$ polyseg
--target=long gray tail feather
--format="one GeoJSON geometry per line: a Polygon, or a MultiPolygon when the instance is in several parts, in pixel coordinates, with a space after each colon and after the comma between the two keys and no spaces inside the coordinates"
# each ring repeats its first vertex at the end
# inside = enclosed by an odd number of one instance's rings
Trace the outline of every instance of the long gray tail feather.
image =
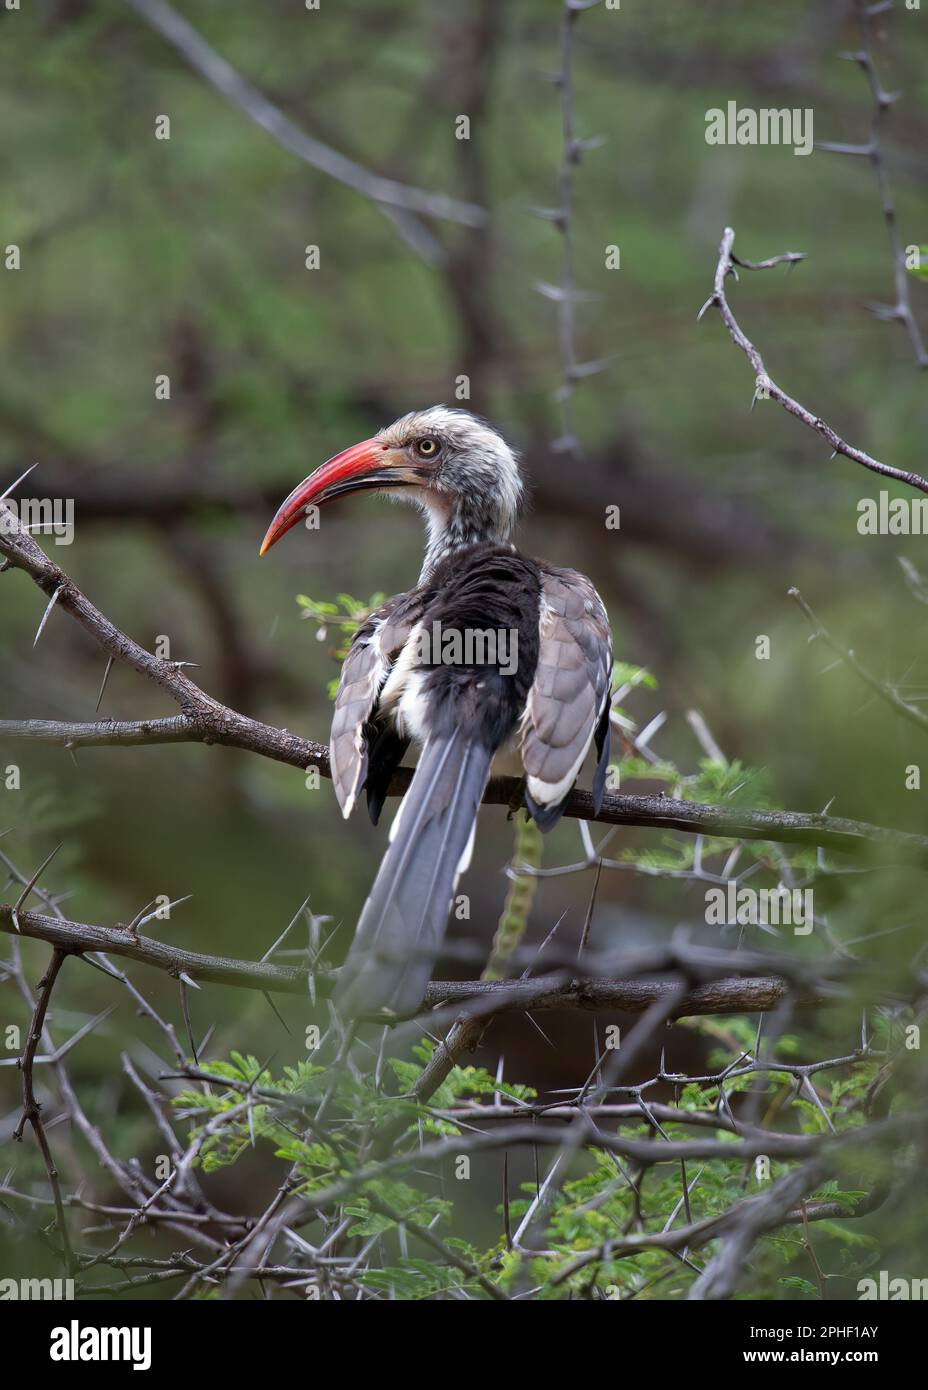
{"type": "Polygon", "coordinates": [[[444,936],[460,862],[466,850],[489,774],[491,752],[456,729],[451,735],[434,737],[425,744],[411,784],[401,804],[399,825],[388,848],[362,912],[351,949],[340,973],[333,1002],[344,1020],[388,1009],[401,1016],[414,1012],[422,1001],[444,936]]]}

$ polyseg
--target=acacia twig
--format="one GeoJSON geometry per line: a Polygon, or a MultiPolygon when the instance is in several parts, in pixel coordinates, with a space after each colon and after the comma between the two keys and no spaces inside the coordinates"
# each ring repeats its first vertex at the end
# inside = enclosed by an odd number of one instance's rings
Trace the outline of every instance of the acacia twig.
{"type": "Polygon", "coordinates": [[[892,306],[873,306],[873,311],[879,318],[900,322],[907,331],[918,367],[928,368],[928,356],[911,303],[904,248],[899,235],[896,210],[882,143],[882,129],[897,95],[887,92],[883,87],[873,59],[871,23],[873,9],[871,0],[854,0],[854,7],[861,33],[861,46],[857,51],[840,55],[847,60],[857,63],[866,76],[873,102],[868,142],[859,146],[832,142],[819,142],[816,147],[822,151],[867,158],[875,171],[879,190],[883,218],[886,226],[893,259],[895,302],[892,306]]]}
{"type": "MultiPolygon", "coordinates": [[[[34,1091],[34,1068],[37,1049],[43,1033],[48,1007],[57,978],[67,952],[56,945],[52,953],[48,968],[38,984],[35,1006],[24,1051],[20,1063],[22,1074],[23,1114],[13,1136],[17,1141],[21,1141],[26,1123],[30,1123],[43,1158],[54,1202],[66,1274],[70,1275],[74,1267],[73,1253],[69,1238],[58,1172],[50,1147],[41,1114],[41,1106],[34,1091]]],[[[12,911],[8,910],[13,931],[12,911]]]]}
{"type": "Polygon", "coordinates": [[[747,357],[755,373],[755,399],[771,398],[827,441],[835,455],[841,455],[882,476],[893,478],[928,494],[928,480],[914,472],[897,468],[879,461],[864,451],[849,444],[826,422],[814,414],[785,392],[769,375],[760,352],[741,329],[727,301],[725,283],[727,276],[734,273],[736,264],[751,269],[769,268],[781,262],[801,259],[800,253],[789,253],[760,262],[737,261],[733,256],[734,230],[729,227],[724,230],[720,244],[713,291],[698,315],[700,319],[709,307],[716,307],[733,341],[747,357]]]}
{"type": "Polygon", "coordinates": [[[808,640],[818,639],[835,652],[848,667],[899,714],[916,724],[923,730],[928,730],[928,715],[904,699],[894,687],[881,681],[859,662],[854,651],[841,645],[823,625],[796,587],[791,587],[788,592],[813,627],[813,637],[808,640]]]}
{"type": "Polygon", "coordinates": [[[561,414],[561,434],[554,447],[578,458],[580,451],[573,415],[573,394],[583,371],[578,364],[575,337],[575,308],[578,297],[574,276],[573,232],[574,174],[589,143],[576,137],[573,80],[573,51],[576,22],[581,11],[594,6],[599,0],[564,0],[560,36],[560,67],[556,80],[560,95],[562,148],[558,174],[558,206],[551,217],[561,236],[562,250],[560,283],[556,290],[540,287],[542,293],[551,294],[557,305],[558,336],[562,381],[556,395],[561,414]]]}
{"type": "MultiPolygon", "coordinates": [[[[44,740],[70,747],[182,742],[214,743],[250,751],[304,770],[315,766],[323,777],[331,777],[327,746],[238,713],[203,691],[173,662],[149,652],[123,632],[95,606],[23,528],[6,522],[0,530],[0,554],[29,575],[45,594],[59,593],[55,608],[72,616],[96,641],[103,650],[154,682],[180,706],[181,715],[141,721],[0,721],[0,737],[44,740]]],[[[721,837],[813,845],[854,854],[864,852],[928,865],[928,838],[835,817],[783,811],[743,810],[655,796],[605,795],[598,813],[590,793],[575,788],[565,801],[564,816],[609,824],[627,824],[721,837]]],[[[483,798],[485,803],[516,807],[522,804],[522,782],[514,777],[491,778],[483,798]]],[[[389,795],[404,794],[413,775],[409,768],[400,768],[390,782],[389,795]]]]}
{"type": "MultiPolygon", "coordinates": [[[[653,795],[605,794],[597,814],[591,794],[576,788],[568,795],[563,814],[568,818],[600,823],[674,830],[692,834],[819,846],[851,854],[863,853],[870,847],[880,856],[928,865],[928,837],[823,814],[736,808],[653,795]]],[[[198,692],[207,703],[193,713],[146,720],[84,722],[47,720],[0,720],[0,739],[45,741],[68,748],[138,746],[172,743],[204,743],[244,749],[302,770],[315,766],[323,777],[330,777],[327,746],[242,715],[198,692]]],[[[513,776],[491,778],[483,798],[485,804],[510,806],[521,793],[521,781],[513,776]]],[[[409,785],[412,770],[401,767],[390,782],[389,796],[402,795],[409,785]]]]}
{"type": "MultiPolygon", "coordinates": [[[[305,969],[189,951],[119,927],[113,929],[23,910],[18,913],[19,935],[45,941],[63,954],[105,952],[128,958],[178,978],[183,974],[198,981],[279,993],[307,995],[309,972],[305,969]]],[[[474,1046],[472,1029],[483,1029],[488,1014],[573,1008],[593,1012],[619,1011],[638,1014],[677,988],[668,980],[590,977],[576,978],[563,973],[520,980],[431,982],[427,989],[423,1010],[479,1002],[481,1017],[463,1028],[461,1047],[474,1046]]],[[[777,1008],[788,988],[787,980],[778,976],[761,974],[747,978],[720,977],[697,985],[678,1000],[673,1016],[762,1012],[777,1008]]],[[[829,992],[809,986],[799,990],[800,1003],[826,1003],[829,992]]],[[[0,932],[16,934],[11,907],[0,904],[0,932]]],[[[317,977],[316,986],[323,998],[334,988],[334,971],[317,977]]],[[[444,1066],[437,1053],[434,1067],[444,1066]]],[[[458,1034],[449,1057],[454,1058],[458,1034]]],[[[438,1083],[444,1079],[438,1070],[438,1083]]]]}

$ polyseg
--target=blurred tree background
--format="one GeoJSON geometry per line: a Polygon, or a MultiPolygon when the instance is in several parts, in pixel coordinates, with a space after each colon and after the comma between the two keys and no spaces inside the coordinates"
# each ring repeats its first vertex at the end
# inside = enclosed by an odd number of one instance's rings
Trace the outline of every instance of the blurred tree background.
{"type": "MultiPolygon", "coordinates": [[[[752,373],[714,313],[695,319],[711,290],[722,227],[735,226],[742,257],[805,251],[805,262],[728,282],[729,301],[778,382],[855,444],[900,468],[925,471],[926,384],[904,330],[869,311],[893,298],[893,265],[875,174],[866,158],[706,144],[705,111],[718,106],[813,108],[816,140],[864,142],[872,110],[865,74],[839,56],[860,43],[846,0],[599,6],[576,26],[572,89],[577,136],[593,139],[574,168],[572,217],[577,361],[603,362],[572,395],[576,449],[560,447],[558,302],[541,290],[562,283],[563,238],[553,218],[562,155],[558,0],[324,0],[316,12],[293,0],[178,0],[178,9],[216,51],[301,129],[370,171],[481,206],[487,219],[475,227],[419,216],[413,236],[370,199],[304,163],[223,97],[124,0],[29,0],[0,18],[0,116],[5,137],[0,243],[22,247],[22,270],[0,272],[0,483],[37,461],[33,493],[75,499],[75,542],[49,552],[114,621],[149,648],[163,635],[203,688],[249,715],[325,739],[336,637],[302,620],[297,594],[324,600],[407,589],[419,573],[420,523],[415,513],[366,498],[327,512],[320,533],[298,531],[259,565],[256,549],[276,504],[322,460],[408,410],[454,400],[458,378],[470,378],[469,408],[489,417],[522,452],[532,497],[519,537],[525,551],[588,572],[610,608],[617,658],[656,674],[626,702],[639,725],[667,711],[656,746],[688,770],[703,756],[684,713],[697,706],[725,756],[761,770],[772,803],[923,831],[925,791],[905,789],[905,767],[923,761],[924,739],[819,646],[785,591],[797,584],[829,629],[914,701],[928,697],[927,611],[900,559],[928,574],[924,537],[859,536],[857,504],[885,487],[768,401],[751,408],[752,373]],[[155,399],[158,374],[171,377],[170,401],[155,399]],[[605,527],[607,506],[621,508],[620,530],[605,527]],[[771,638],[770,660],[754,655],[759,634],[771,638]],[[155,139],[156,118],[167,114],[171,139],[155,139]],[[459,115],[470,116],[470,139],[455,138],[459,115]]],[[[344,825],[327,782],[312,792],[297,772],[236,751],[185,746],[79,752],[29,745],[3,751],[22,765],[22,789],[0,791],[6,853],[29,872],[62,840],[50,880],[78,921],[125,922],[157,894],[193,897],[156,930],[176,945],[258,959],[303,903],[340,926],[329,954],[341,957],[386,839],[359,815],[344,825]]],[[[92,719],[105,661],[77,626],[54,612],[34,653],[42,597],[20,574],[0,579],[0,716],[92,719]]],[[[903,245],[928,241],[928,14],[897,5],[874,21],[874,54],[893,103],[882,130],[903,245]]],[[[597,945],[641,945],[687,923],[705,940],[703,886],[614,871],[600,880],[593,929],[597,945]]],[[[541,1089],[576,1084],[592,1063],[589,1018],[557,1014],[544,1023],[554,1048],[515,1014],[497,1023],[481,1060],[541,1089]]],[[[122,996],[115,1011],[73,1054],[74,1072],[130,1153],[156,1142],[112,1055],[143,1029],[122,996]]],[[[289,1035],[260,994],[215,987],[192,1001],[197,1034],[215,1024],[211,1047],[291,1061],[303,1054],[301,1010],[288,1000],[289,1035]]],[[[513,834],[502,807],[483,811],[469,891],[475,929],[490,939],[503,902],[513,834]]],[[[914,952],[925,921],[918,881],[901,877],[847,906],[847,936],[893,926],[914,952]]],[[[538,942],[563,913],[565,940],[580,936],[593,879],[586,874],[542,882],[528,930],[538,942]]],[[[114,668],[100,713],[125,718],[174,712],[149,684],[114,668]]],[[[114,1001],[107,981],[84,969],[67,1002],[88,1015],[114,1001]]],[[[563,823],[545,843],[546,865],[580,859],[576,823],[563,823]]],[[[697,1064],[700,1043],[679,1028],[667,1036],[671,1062],[697,1064]]],[[[18,1122],[17,1072],[2,1077],[4,1141],[18,1122]]],[[[855,1046],[846,1021],[821,1021],[821,1049],[855,1046]]],[[[176,986],[145,974],[150,998],[176,1018],[176,986]]],[[[611,849],[656,846],[657,832],[623,829],[611,849]]],[[[928,330],[928,286],[912,279],[913,309],[928,330]]]]}

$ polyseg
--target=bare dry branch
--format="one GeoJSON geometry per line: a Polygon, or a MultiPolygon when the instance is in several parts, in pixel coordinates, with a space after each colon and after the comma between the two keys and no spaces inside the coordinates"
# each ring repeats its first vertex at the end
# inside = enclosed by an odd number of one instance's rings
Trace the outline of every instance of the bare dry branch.
{"type": "Polygon", "coordinates": [[[827,152],[860,156],[868,159],[876,174],[883,217],[886,226],[893,259],[895,302],[892,306],[874,305],[873,312],[880,318],[897,321],[903,325],[909,337],[917,364],[921,368],[928,368],[928,355],[911,303],[904,248],[899,235],[896,212],[882,140],[883,126],[898,95],[887,92],[883,87],[873,58],[871,22],[875,9],[869,0],[852,0],[861,34],[861,46],[857,51],[840,55],[845,59],[856,63],[866,76],[872,99],[869,139],[865,145],[856,146],[830,142],[817,143],[817,148],[827,152]]]}
{"type": "MultiPolygon", "coordinates": [[[[646,827],[726,838],[737,838],[819,846],[851,854],[872,850],[880,857],[928,865],[928,837],[841,818],[812,813],[744,810],[653,795],[606,794],[597,815],[591,794],[577,788],[569,795],[564,812],[565,817],[607,824],[646,827]]],[[[316,766],[322,776],[330,777],[327,746],[246,717],[204,696],[210,702],[207,719],[198,714],[131,721],[0,720],[0,739],[50,742],[67,748],[152,745],[170,743],[204,743],[244,749],[300,769],[316,766]]],[[[521,804],[521,781],[512,777],[495,777],[489,782],[483,803],[511,806],[521,804]]],[[[394,775],[388,794],[401,795],[408,786],[412,772],[404,767],[394,775]]]]}
{"type": "MultiPolygon", "coordinates": [[[[41,1114],[41,1106],[34,1091],[34,1067],[38,1045],[41,1041],[50,998],[67,952],[57,947],[53,951],[47,970],[38,984],[35,1005],[25,1048],[20,1063],[22,1074],[23,1114],[13,1136],[17,1141],[21,1141],[25,1125],[29,1123],[34,1133],[44,1161],[57,1216],[57,1229],[62,1245],[62,1255],[66,1273],[70,1275],[75,1264],[68,1232],[58,1172],[51,1150],[41,1114]]],[[[11,928],[15,930],[12,910],[9,910],[11,928]]]]}
{"type": "Polygon", "coordinates": [[[735,231],[729,227],[723,231],[712,293],[700,311],[700,319],[709,307],[716,307],[733,341],[747,357],[755,373],[755,399],[773,399],[827,441],[836,455],[840,454],[880,475],[893,478],[928,494],[928,480],[918,474],[883,463],[842,439],[830,425],[786,393],[769,375],[760,352],[741,329],[727,301],[725,283],[727,276],[734,273],[736,264],[752,269],[768,268],[784,260],[797,260],[798,252],[756,263],[735,260],[732,253],[735,231]]]}
{"type": "MultiPolygon", "coordinates": [[[[322,776],[330,776],[327,746],[239,714],[203,691],[174,663],[147,651],[113,624],[23,530],[6,522],[0,530],[0,552],[12,565],[28,574],[46,595],[58,591],[57,608],[70,614],[106,652],[154,682],[182,708],[180,716],[138,721],[0,721],[0,737],[44,740],[70,747],[182,742],[220,744],[253,752],[300,769],[316,766],[322,776]]],[[[632,825],[729,838],[813,845],[853,854],[867,853],[879,858],[928,865],[928,837],[836,817],[784,811],[739,809],[653,796],[607,794],[597,815],[590,793],[576,789],[569,795],[564,812],[567,817],[604,823],[632,825]]],[[[518,778],[502,777],[490,780],[483,801],[516,809],[522,803],[522,783],[518,778]]],[[[408,786],[412,771],[400,768],[390,784],[390,795],[402,794],[408,786]]]]}
{"type": "Polygon", "coordinates": [[[189,65],[284,148],[333,179],[371,199],[394,221],[408,243],[432,261],[443,259],[443,249],[419,224],[416,215],[457,222],[472,227],[480,226],[487,216],[482,208],[444,194],[425,191],[373,173],[303,131],[219,55],[185,19],[162,0],[126,0],[146,21],[163,36],[189,65]]]}
{"type": "MultiPolygon", "coordinates": [[[[123,927],[109,928],[22,910],[18,913],[19,935],[44,941],[66,954],[102,952],[127,958],[179,978],[182,973],[198,981],[279,993],[308,994],[308,970],[230,958],[176,948],[123,927]]],[[[477,1002],[481,1005],[480,1018],[469,1019],[471,1029],[483,1030],[488,1014],[531,1010],[580,1009],[592,1012],[640,1013],[678,988],[671,981],[647,979],[574,978],[562,973],[520,980],[431,982],[423,1004],[426,1009],[477,1002]]],[[[674,1006],[672,1017],[769,1011],[779,1006],[788,988],[786,979],[773,975],[748,978],[720,977],[699,985],[683,995],[674,1006]]],[[[810,986],[799,989],[798,1002],[809,1004],[827,1003],[829,993],[810,986]]],[[[17,933],[11,907],[0,904],[0,932],[17,933]]],[[[329,993],[334,983],[334,971],[317,975],[316,984],[322,997],[329,993]]],[[[456,1035],[449,1056],[475,1044],[470,1030],[465,1029],[459,1045],[456,1035]]],[[[436,1054],[435,1068],[444,1065],[436,1054]]]]}

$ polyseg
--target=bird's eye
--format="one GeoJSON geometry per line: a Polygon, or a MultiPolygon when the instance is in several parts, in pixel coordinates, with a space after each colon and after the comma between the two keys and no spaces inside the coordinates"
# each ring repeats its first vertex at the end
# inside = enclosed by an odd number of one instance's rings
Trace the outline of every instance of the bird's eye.
{"type": "Polygon", "coordinates": [[[439,451],[439,443],[435,438],[427,436],[417,440],[415,444],[416,451],[420,457],[427,458],[432,458],[436,456],[439,451]]]}

